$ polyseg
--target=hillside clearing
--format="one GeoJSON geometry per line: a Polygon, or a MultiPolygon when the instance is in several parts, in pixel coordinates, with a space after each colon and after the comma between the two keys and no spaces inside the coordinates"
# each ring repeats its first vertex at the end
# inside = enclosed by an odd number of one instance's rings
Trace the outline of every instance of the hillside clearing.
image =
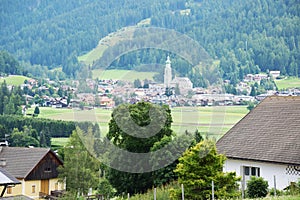
{"type": "MultiPolygon", "coordinates": [[[[113,46],[119,42],[123,40],[126,40],[131,38],[132,37],[134,28],[136,28],[136,26],[132,26],[130,27],[125,27],[121,29],[116,32],[111,33],[107,36],[101,39],[96,47],[89,52],[88,52],[85,54],[78,57],[78,61],[82,62],[87,65],[91,65],[96,61],[101,58],[103,54],[108,47],[113,46]]],[[[143,22],[146,23],[147,21],[143,22]]]]}
{"type": "Polygon", "coordinates": [[[25,76],[17,75],[11,75],[9,76],[4,78],[0,78],[0,83],[4,82],[4,80],[6,81],[7,85],[11,85],[18,86],[24,83],[25,80],[29,80],[30,78],[25,76]]]}

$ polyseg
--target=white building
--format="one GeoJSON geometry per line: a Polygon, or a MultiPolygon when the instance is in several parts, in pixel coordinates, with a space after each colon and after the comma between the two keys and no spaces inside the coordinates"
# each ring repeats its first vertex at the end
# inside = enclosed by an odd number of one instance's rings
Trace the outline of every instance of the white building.
{"type": "Polygon", "coordinates": [[[280,76],[280,71],[271,71],[269,72],[271,76],[275,79],[279,76],[280,76]]]}
{"type": "Polygon", "coordinates": [[[164,85],[165,89],[168,88],[173,88],[178,87],[179,89],[181,94],[187,94],[187,92],[193,88],[193,84],[188,77],[177,77],[176,75],[174,79],[172,79],[172,71],[170,57],[168,56],[167,58],[165,70],[164,75],[164,85]]]}
{"type": "Polygon", "coordinates": [[[276,182],[276,188],[281,190],[285,188],[293,182],[297,182],[300,177],[300,97],[291,96],[287,97],[277,96],[272,96],[266,98],[250,112],[221,138],[217,143],[218,152],[226,155],[227,159],[224,165],[224,172],[235,171],[237,175],[242,177],[242,186],[246,186],[246,182],[253,176],[257,176],[262,177],[267,180],[270,188],[274,188],[276,182]]]}

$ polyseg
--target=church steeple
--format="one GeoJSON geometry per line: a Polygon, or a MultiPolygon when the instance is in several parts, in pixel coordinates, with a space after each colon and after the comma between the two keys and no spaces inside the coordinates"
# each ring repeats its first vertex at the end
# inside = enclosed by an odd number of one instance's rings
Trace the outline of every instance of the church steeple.
{"type": "Polygon", "coordinates": [[[164,77],[164,86],[165,88],[169,88],[172,80],[172,74],[171,63],[170,58],[168,55],[166,62],[164,77]]]}

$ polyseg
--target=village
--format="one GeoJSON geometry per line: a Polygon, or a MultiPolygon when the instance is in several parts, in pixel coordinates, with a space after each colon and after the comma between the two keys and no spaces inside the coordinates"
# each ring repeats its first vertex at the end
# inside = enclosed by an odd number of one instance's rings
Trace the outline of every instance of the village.
{"type": "Polygon", "coordinates": [[[188,77],[177,77],[172,76],[172,71],[170,58],[168,57],[166,63],[164,78],[164,83],[157,83],[153,81],[136,79],[140,83],[136,87],[133,82],[125,80],[117,80],[107,79],[99,80],[87,79],[83,81],[87,89],[83,90],[78,89],[82,83],[78,80],[74,80],[70,82],[60,81],[59,83],[45,79],[43,85],[34,79],[30,79],[20,86],[22,89],[27,88],[36,91],[41,96],[32,96],[29,94],[26,95],[26,102],[36,106],[59,108],[90,109],[97,107],[110,110],[121,103],[129,103],[131,104],[142,101],[150,102],[156,104],[166,104],[172,107],[193,106],[218,106],[245,105],[250,102],[257,103],[268,96],[276,95],[283,96],[300,96],[300,88],[291,88],[284,90],[275,90],[277,89],[265,90],[263,94],[251,95],[251,84],[255,83],[259,85],[262,80],[277,79],[280,75],[280,71],[270,71],[269,75],[265,74],[247,74],[242,81],[237,84],[235,88],[237,94],[226,93],[223,86],[231,83],[225,79],[223,85],[213,86],[206,88],[193,87],[193,84],[188,77]],[[55,90],[61,96],[51,96],[55,90]],[[64,95],[68,93],[72,95],[64,95]]]}

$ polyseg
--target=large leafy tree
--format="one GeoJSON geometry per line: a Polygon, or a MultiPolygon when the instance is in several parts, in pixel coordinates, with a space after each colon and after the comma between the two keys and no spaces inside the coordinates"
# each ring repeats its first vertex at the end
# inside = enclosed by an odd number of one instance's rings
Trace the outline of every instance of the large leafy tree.
{"type": "Polygon", "coordinates": [[[157,150],[167,146],[162,153],[165,155],[153,153],[150,159],[154,167],[158,166],[162,166],[166,159],[170,159],[174,162],[167,166],[159,169],[152,172],[153,182],[154,186],[157,187],[167,184],[173,181],[178,179],[178,175],[174,171],[174,170],[179,162],[178,158],[183,154],[181,153],[189,147],[195,146],[198,143],[203,140],[203,138],[197,129],[193,135],[187,131],[182,135],[174,137],[166,136],[159,141],[155,143],[151,150],[153,152],[157,150]]]}
{"type": "Polygon", "coordinates": [[[79,134],[83,134],[83,131],[81,129],[77,128],[72,134],[69,139],[69,141],[63,150],[64,166],[59,168],[59,176],[62,181],[66,181],[66,188],[68,192],[76,196],[78,191],[83,194],[87,194],[90,187],[91,188],[96,188],[99,180],[99,176],[100,162],[91,155],[87,150],[80,139],[79,134]]]}
{"type": "MultiPolygon", "coordinates": [[[[136,104],[122,104],[113,111],[109,126],[109,132],[106,137],[117,147],[131,152],[140,153],[149,153],[154,144],[162,140],[169,141],[169,137],[173,135],[171,128],[172,119],[170,110],[168,106],[160,106],[145,102],[140,102],[136,104]],[[153,127],[153,119],[149,113],[154,109],[155,113],[156,113],[155,120],[164,122],[159,129],[158,133],[154,132],[155,127],[153,127]],[[128,122],[133,121],[136,125],[142,129],[154,130],[141,138],[142,134],[140,129],[136,129],[128,122]]],[[[132,173],[110,169],[108,178],[111,184],[116,188],[118,193],[128,192],[133,193],[145,192],[145,191],[153,186],[153,179],[152,172],[143,173],[143,167],[145,163],[151,165],[150,160],[144,160],[138,163],[135,163],[135,171],[140,171],[141,173],[132,173]]],[[[123,159],[121,155],[112,155],[112,161],[115,162],[123,159]]],[[[128,160],[129,164],[132,161],[128,160]]]]}
{"type": "Polygon", "coordinates": [[[24,147],[33,146],[38,147],[39,145],[39,140],[38,142],[37,138],[33,137],[33,134],[31,134],[36,132],[36,131],[32,129],[33,130],[28,129],[25,125],[24,129],[24,133],[23,131],[20,131],[16,128],[15,127],[9,139],[9,142],[11,146],[24,147]]]}
{"type": "MultiPolygon", "coordinates": [[[[175,171],[179,177],[178,182],[184,185],[185,191],[185,197],[188,199],[209,199],[211,195],[212,181],[214,181],[215,195],[218,198],[232,198],[238,196],[237,187],[237,182],[239,179],[234,172],[226,173],[222,172],[223,165],[225,160],[226,159],[224,155],[218,154],[214,142],[206,140],[199,143],[195,146],[187,150],[179,160],[179,164],[177,166],[175,171]]],[[[180,195],[180,191],[176,190],[173,190],[171,195],[175,198],[180,195]]]]}

